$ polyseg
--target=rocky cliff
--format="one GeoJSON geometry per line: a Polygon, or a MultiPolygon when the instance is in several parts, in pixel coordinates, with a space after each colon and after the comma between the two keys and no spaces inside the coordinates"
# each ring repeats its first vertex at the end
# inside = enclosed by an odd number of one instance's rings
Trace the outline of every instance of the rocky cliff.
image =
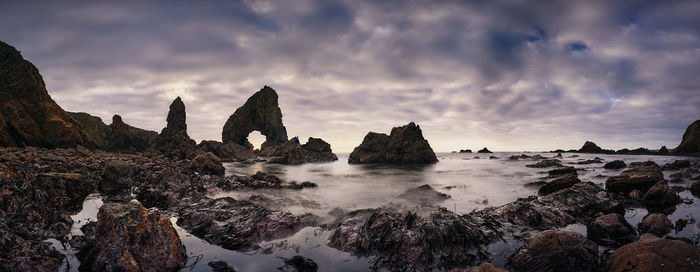
{"type": "Polygon", "coordinates": [[[438,161],[434,152],[427,141],[423,137],[421,128],[412,122],[407,125],[393,128],[390,135],[371,132],[366,135],[360,146],[356,147],[350,155],[348,163],[372,163],[405,164],[434,163],[438,161]]]}
{"type": "Polygon", "coordinates": [[[700,120],[697,120],[690,125],[689,125],[684,134],[681,142],[677,148],[673,149],[672,153],[678,155],[689,155],[700,156],[700,120]]]}

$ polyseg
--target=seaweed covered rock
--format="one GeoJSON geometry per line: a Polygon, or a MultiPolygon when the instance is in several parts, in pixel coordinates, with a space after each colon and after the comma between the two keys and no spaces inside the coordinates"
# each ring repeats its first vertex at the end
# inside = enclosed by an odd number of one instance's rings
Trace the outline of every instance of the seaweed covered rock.
{"type": "Polygon", "coordinates": [[[670,240],[662,239],[651,234],[643,234],[638,241],[631,243],[617,249],[608,260],[604,266],[605,271],[615,272],[632,271],[638,272],[669,271],[690,272],[697,271],[700,267],[700,249],[682,241],[670,240]]]}
{"type": "Polygon", "coordinates": [[[81,258],[81,271],[176,271],[184,267],[186,256],[186,251],[169,219],[148,211],[139,203],[132,202],[127,204],[106,203],[99,210],[94,243],[82,248],[79,254],[81,258]]]}
{"type": "Polygon", "coordinates": [[[217,156],[210,152],[206,152],[196,156],[189,164],[189,168],[201,174],[224,176],[225,169],[221,160],[217,156]]]}
{"type": "Polygon", "coordinates": [[[673,230],[673,226],[671,222],[666,215],[659,213],[651,213],[643,218],[642,222],[640,222],[638,226],[640,233],[651,233],[657,236],[662,237],[669,233],[673,230]]]}
{"type": "Polygon", "coordinates": [[[662,168],[662,170],[679,170],[683,168],[686,168],[691,166],[691,164],[689,160],[674,160],[673,162],[665,164],[662,168]]]}
{"type": "Polygon", "coordinates": [[[179,159],[190,159],[196,156],[198,152],[198,149],[195,141],[190,138],[187,133],[186,117],[185,106],[180,97],[178,97],[172,102],[167,118],[167,125],[156,138],[153,146],[154,150],[159,152],[170,158],[179,159]]]}
{"type": "Polygon", "coordinates": [[[619,175],[611,177],[606,180],[606,189],[611,192],[618,192],[626,194],[633,190],[640,190],[641,192],[645,192],[655,184],[663,179],[663,175],[659,166],[654,161],[648,161],[646,162],[630,164],[630,169],[626,170],[619,175]]]}
{"type": "Polygon", "coordinates": [[[598,259],[598,245],[578,233],[562,231],[547,230],[536,234],[529,238],[526,243],[510,260],[511,266],[517,271],[548,272],[569,271],[575,267],[575,271],[600,271],[600,265],[598,259]]]}
{"type": "Polygon", "coordinates": [[[540,195],[545,195],[567,188],[572,186],[577,183],[581,182],[577,175],[569,173],[546,183],[537,190],[540,195]]]}
{"type": "Polygon", "coordinates": [[[268,86],[264,86],[261,90],[252,95],[247,101],[230,116],[223,127],[222,138],[224,144],[233,143],[240,145],[252,150],[252,145],[247,138],[252,131],[257,131],[266,136],[266,141],[263,143],[261,148],[268,146],[277,145],[286,143],[288,139],[287,132],[282,122],[282,114],[278,104],[278,96],[275,90],[268,86]]]}
{"type": "Polygon", "coordinates": [[[649,211],[665,211],[673,208],[677,204],[681,202],[680,198],[675,191],[668,186],[667,182],[663,181],[660,181],[650,188],[642,197],[642,201],[649,211]]]}
{"type": "Polygon", "coordinates": [[[207,152],[211,152],[225,162],[238,161],[253,159],[258,157],[254,154],[247,148],[238,144],[233,143],[229,143],[225,144],[217,141],[202,141],[198,146],[202,151],[207,152]]]}
{"type": "Polygon", "coordinates": [[[360,164],[366,163],[406,164],[434,163],[438,161],[435,154],[427,141],[423,137],[421,128],[412,122],[404,126],[393,128],[390,135],[371,132],[367,134],[360,145],[353,150],[349,157],[348,162],[360,164]]]}
{"type": "Polygon", "coordinates": [[[112,122],[109,126],[109,132],[104,144],[103,149],[108,151],[119,152],[126,152],[130,153],[137,152],[143,152],[153,145],[158,134],[157,132],[140,129],[129,125],[123,122],[122,118],[118,115],[114,115],[112,118],[112,122]]]}
{"type": "Polygon", "coordinates": [[[587,234],[588,238],[602,245],[611,246],[620,246],[631,242],[636,239],[636,232],[633,227],[629,224],[621,214],[614,213],[603,215],[598,217],[587,225],[587,234]]]}
{"type": "Polygon", "coordinates": [[[45,242],[40,239],[27,239],[15,233],[4,223],[0,220],[0,271],[26,271],[49,272],[59,271],[59,269],[65,256],[52,248],[48,242],[45,242]]]}
{"type": "Polygon", "coordinates": [[[700,155],[700,120],[697,120],[688,126],[683,136],[681,143],[677,147],[673,149],[671,153],[677,155],[692,155],[696,156],[700,155]]]}

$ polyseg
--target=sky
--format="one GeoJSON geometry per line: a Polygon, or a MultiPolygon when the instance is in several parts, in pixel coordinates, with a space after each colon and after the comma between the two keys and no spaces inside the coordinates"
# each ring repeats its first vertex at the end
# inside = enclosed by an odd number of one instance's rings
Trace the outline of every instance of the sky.
{"type": "Polygon", "coordinates": [[[194,140],[220,140],[224,121],[254,93],[267,84],[277,90],[284,123],[290,137],[320,137],[329,142],[336,152],[350,152],[369,131],[389,133],[392,127],[416,122],[435,151],[484,148],[499,151],[577,149],[588,139],[608,149],[676,147],[686,127],[700,116],[700,1],[315,1],[261,1],[3,1],[0,11],[0,39],[15,47],[40,70],[51,96],[66,110],[87,112],[110,124],[112,115],[119,114],[130,125],[159,132],[164,126],[169,104],[179,95],[186,105],[188,133],[194,140]]]}

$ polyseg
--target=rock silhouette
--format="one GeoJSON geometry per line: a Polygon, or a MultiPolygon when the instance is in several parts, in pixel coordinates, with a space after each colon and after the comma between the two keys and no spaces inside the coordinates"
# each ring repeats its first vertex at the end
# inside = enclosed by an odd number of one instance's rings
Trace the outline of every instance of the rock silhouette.
{"type": "Polygon", "coordinates": [[[222,139],[224,144],[233,143],[244,146],[252,150],[252,145],[247,138],[252,131],[257,131],[266,136],[266,141],[262,144],[261,149],[267,146],[283,144],[287,142],[288,138],[286,129],[282,122],[282,114],[278,104],[278,96],[275,90],[268,86],[264,86],[261,90],[257,92],[246,101],[244,105],[239,108],[229,117],[224,126],[222,133],[222,139]]]}
{"type": "Polygon", "coordinates": [[[700,120],[697,120],[690,125],[689,125],[684,134],[681,142],[672,152],[673,154],[682,155],[691,155],[700,156],[700,120]]]}
{"type": "Polygon", "coordinates": [[[133,127],[123,122],[121,116],[115,114],[112,119],[112,124],[109,125],[109,135],[103,148],[108,151],[133,152],[143,152],[153,145],[158,134],[157,132],[145,130],[133,127]]]}
{"type": "Polygon", "coordinates": [[[435,154],[427,141],[423,137],[421,129],[413,122],[403,126],[393,128],[390,135],[371,132],[366,135],[360,146],[356,147],[350,155],[348,162],[360,164],[365,163],[407,164],[434,163],[438,161],[435,154]]]}
{"type": "Polygon", "coordinates": [[[192,158],[197,155],[198,148],[195,141],[190,138],[187,133],[186,117],[185,106],[180,97],[178,97],[172,102],[167,118],[167,125],[156,138],[153,149],[160,152],[168,157],[179,159],[192,158]]]}

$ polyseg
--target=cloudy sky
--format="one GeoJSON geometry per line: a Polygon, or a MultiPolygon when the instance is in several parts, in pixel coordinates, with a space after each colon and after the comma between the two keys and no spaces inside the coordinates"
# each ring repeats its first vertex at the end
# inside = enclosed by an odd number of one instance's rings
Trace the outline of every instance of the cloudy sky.
{"type": "Polygon", "coordinates": [[[579,148],[585,140],[592,140],[605,148],[677,146],[686,127],[700,115],[700,1],[507,1],[302,1],[111,1],[5,1],[0,10],[0,39],[16,47],[40,69],[52,97],[66,110],[90,112],[110,124],[112,114],[120,114],[128,124],[157,131],[164,127],[169,103],[180,95],[187,106],[188,133],[196,140],[211,139],[221,140],[221,130],[226,119],[253,93],[266,84],[277,90],[289,136],[320,137],[331,143],[335,151],[346,152],[357,146],[368,131],[389,132],[392,127],[415,121],[436,151],[483,148],[505,151],[579,148]]]}

